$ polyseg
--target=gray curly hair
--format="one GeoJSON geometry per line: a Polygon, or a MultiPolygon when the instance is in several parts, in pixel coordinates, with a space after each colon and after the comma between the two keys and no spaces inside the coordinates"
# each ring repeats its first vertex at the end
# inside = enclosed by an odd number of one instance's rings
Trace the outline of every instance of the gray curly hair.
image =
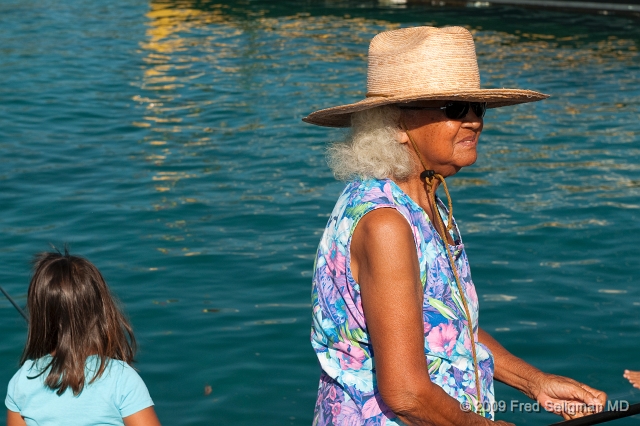
{"type": "Polygon", "coordinates": [[[372,178],[378,179],[391,178],[400,181],[407,179],[414,170],[415,166],[406,147],[397,140],[399,128],[398,124],[400,119],[401,110],[394,106],[382,106],[352,114],[352,124],[351,131],[343,141],[333,143],[328,149],[327,153],[328,163],[332,170],[335,177],[340,180],[347,180],[355,178],[365,179],[372,178]]]}

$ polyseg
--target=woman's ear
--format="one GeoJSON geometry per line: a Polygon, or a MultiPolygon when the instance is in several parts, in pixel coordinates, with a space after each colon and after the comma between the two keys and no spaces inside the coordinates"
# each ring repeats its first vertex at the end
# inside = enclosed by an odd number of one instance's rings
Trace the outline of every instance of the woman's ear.
{"type": "Polygon", "coordinates": [[[404,118],[401,116],[399,120],[396,138],[397,141],[402,144],[410,143],[410,139],[407,133],[407,128],[405,123],[404,122],[404,118]]]}
{"type": "Polygon", "coordinates": [[[397,139],[398,143],[405,144],[410,142],[408,141],[410,141],[406,131],[401,128],[399,128],[397,132],[396,141],[397,139]]]}

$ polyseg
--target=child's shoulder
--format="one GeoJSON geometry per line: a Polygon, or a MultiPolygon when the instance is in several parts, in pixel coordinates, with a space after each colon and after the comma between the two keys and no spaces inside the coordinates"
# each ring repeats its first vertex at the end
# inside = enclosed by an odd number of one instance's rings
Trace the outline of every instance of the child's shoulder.
{"type": "MultiPolygon", "coordinates": [[[[124,375],[137,375],[137,373],[133,367],[126,362],[121,360],[110,358],[105,358],[105,367],[102,375],[106,377],[111,376],[115,378],[124,375]]],[[[99,370],[100,364],[100,357],[96,355],[88,357],[85,363],[85,375],[89,377],[93,376],[93,373],[99,370]]]]}
{"type": "Polygon", "coordinates": [[[50,361],[42,358],[33,360],[29,359],[25,361],[14,375],[8,384],[7,389],[7,393],[5,403],[8,409],[16,412],[20,412],[20,408],[23,404],[28,395],[39,392],[43,387],[45,375],[43,372],[47,367],[50,361]]]}
{"type": "Polygon", "coordinates": [[[136,369],[129,364],[123,361],[115,359],[111,359],[109,362],[109,369],[116,372],[120,378],[120,380],[133,381],[142,381],[136,369]]]}
{"type": "Polygon", "coordinates": [[[34,359],[27,359],[20,367],[18,371],[14,374],[14,379],[23,378],[29,378],[37,376],[42,374],[49,366],[51,362],[52,357],[48,355],[42,358],[34,359]]]}
{"type": "MultiPolygon", "coordinates": [[[[120,388],[134,388],[142,386],[145,386],[143,381],[136,369],[126,362],[116,359],[108,359],[106,367],[101,377],[97,381],[101,381],[111,383],[120,388]]],[[[89,369],[86,372],[86,377],[91,378],[95,370],[89,369]]]]}

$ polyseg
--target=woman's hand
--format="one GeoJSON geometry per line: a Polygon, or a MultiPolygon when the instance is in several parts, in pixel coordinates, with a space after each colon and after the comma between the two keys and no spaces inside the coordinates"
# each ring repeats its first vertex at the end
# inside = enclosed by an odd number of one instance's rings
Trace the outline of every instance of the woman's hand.
{"type": "Polygon", "coordinates": [[[543,373],[533,388],[534,397],[540,404],[546,410],[562,416],[566,420],[581,417],[602,411],[606,402],[606,394],[574,380],[566,377],[543,373]]]}
{"type": "Polygon", "coordinates": [[[480,328],[479,332],[480,342],[486,345],[494,355],[495,369],[495,379],[519,390],[529,397],[538,401],[543,408],[562,416],[565,420],[575,418],[602,411],[606,402],[606,394],[569,378],[546,373],[541,371],[510,353],[486,332],[480,328]]]}

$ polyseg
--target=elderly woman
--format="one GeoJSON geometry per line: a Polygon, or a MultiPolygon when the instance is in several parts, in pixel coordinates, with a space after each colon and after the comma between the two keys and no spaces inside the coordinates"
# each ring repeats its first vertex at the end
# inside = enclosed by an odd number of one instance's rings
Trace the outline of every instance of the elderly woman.
{"type": "Polygon", "coordinates": [[[511,354],[478,325],[478,302],[461,236],[452,215],[452,208],[444,179],[476,161],[478,141],[486,109],[545,99],[546,95],[527,90],[481,89],[472,35],[464,28],[415,27],[381,33],[370,42],[366,99],[356,103],[317,111],[303,120],[320,126],[353,127],[347,140],[330,148],[330,164],[337,177],[349,180],[332,213],[318,249],[313,282],[313,319],[311,339],[322,369],[313,424],[324,425],[473,425],[490,424],[495,415],[494,378],[518,389],[546,409],[569,418],[601,410],[606,395],[574,380],[544,373],[511,354]],[[446,192],[448,207],[435,195],[440,184],[446,192]]]}

